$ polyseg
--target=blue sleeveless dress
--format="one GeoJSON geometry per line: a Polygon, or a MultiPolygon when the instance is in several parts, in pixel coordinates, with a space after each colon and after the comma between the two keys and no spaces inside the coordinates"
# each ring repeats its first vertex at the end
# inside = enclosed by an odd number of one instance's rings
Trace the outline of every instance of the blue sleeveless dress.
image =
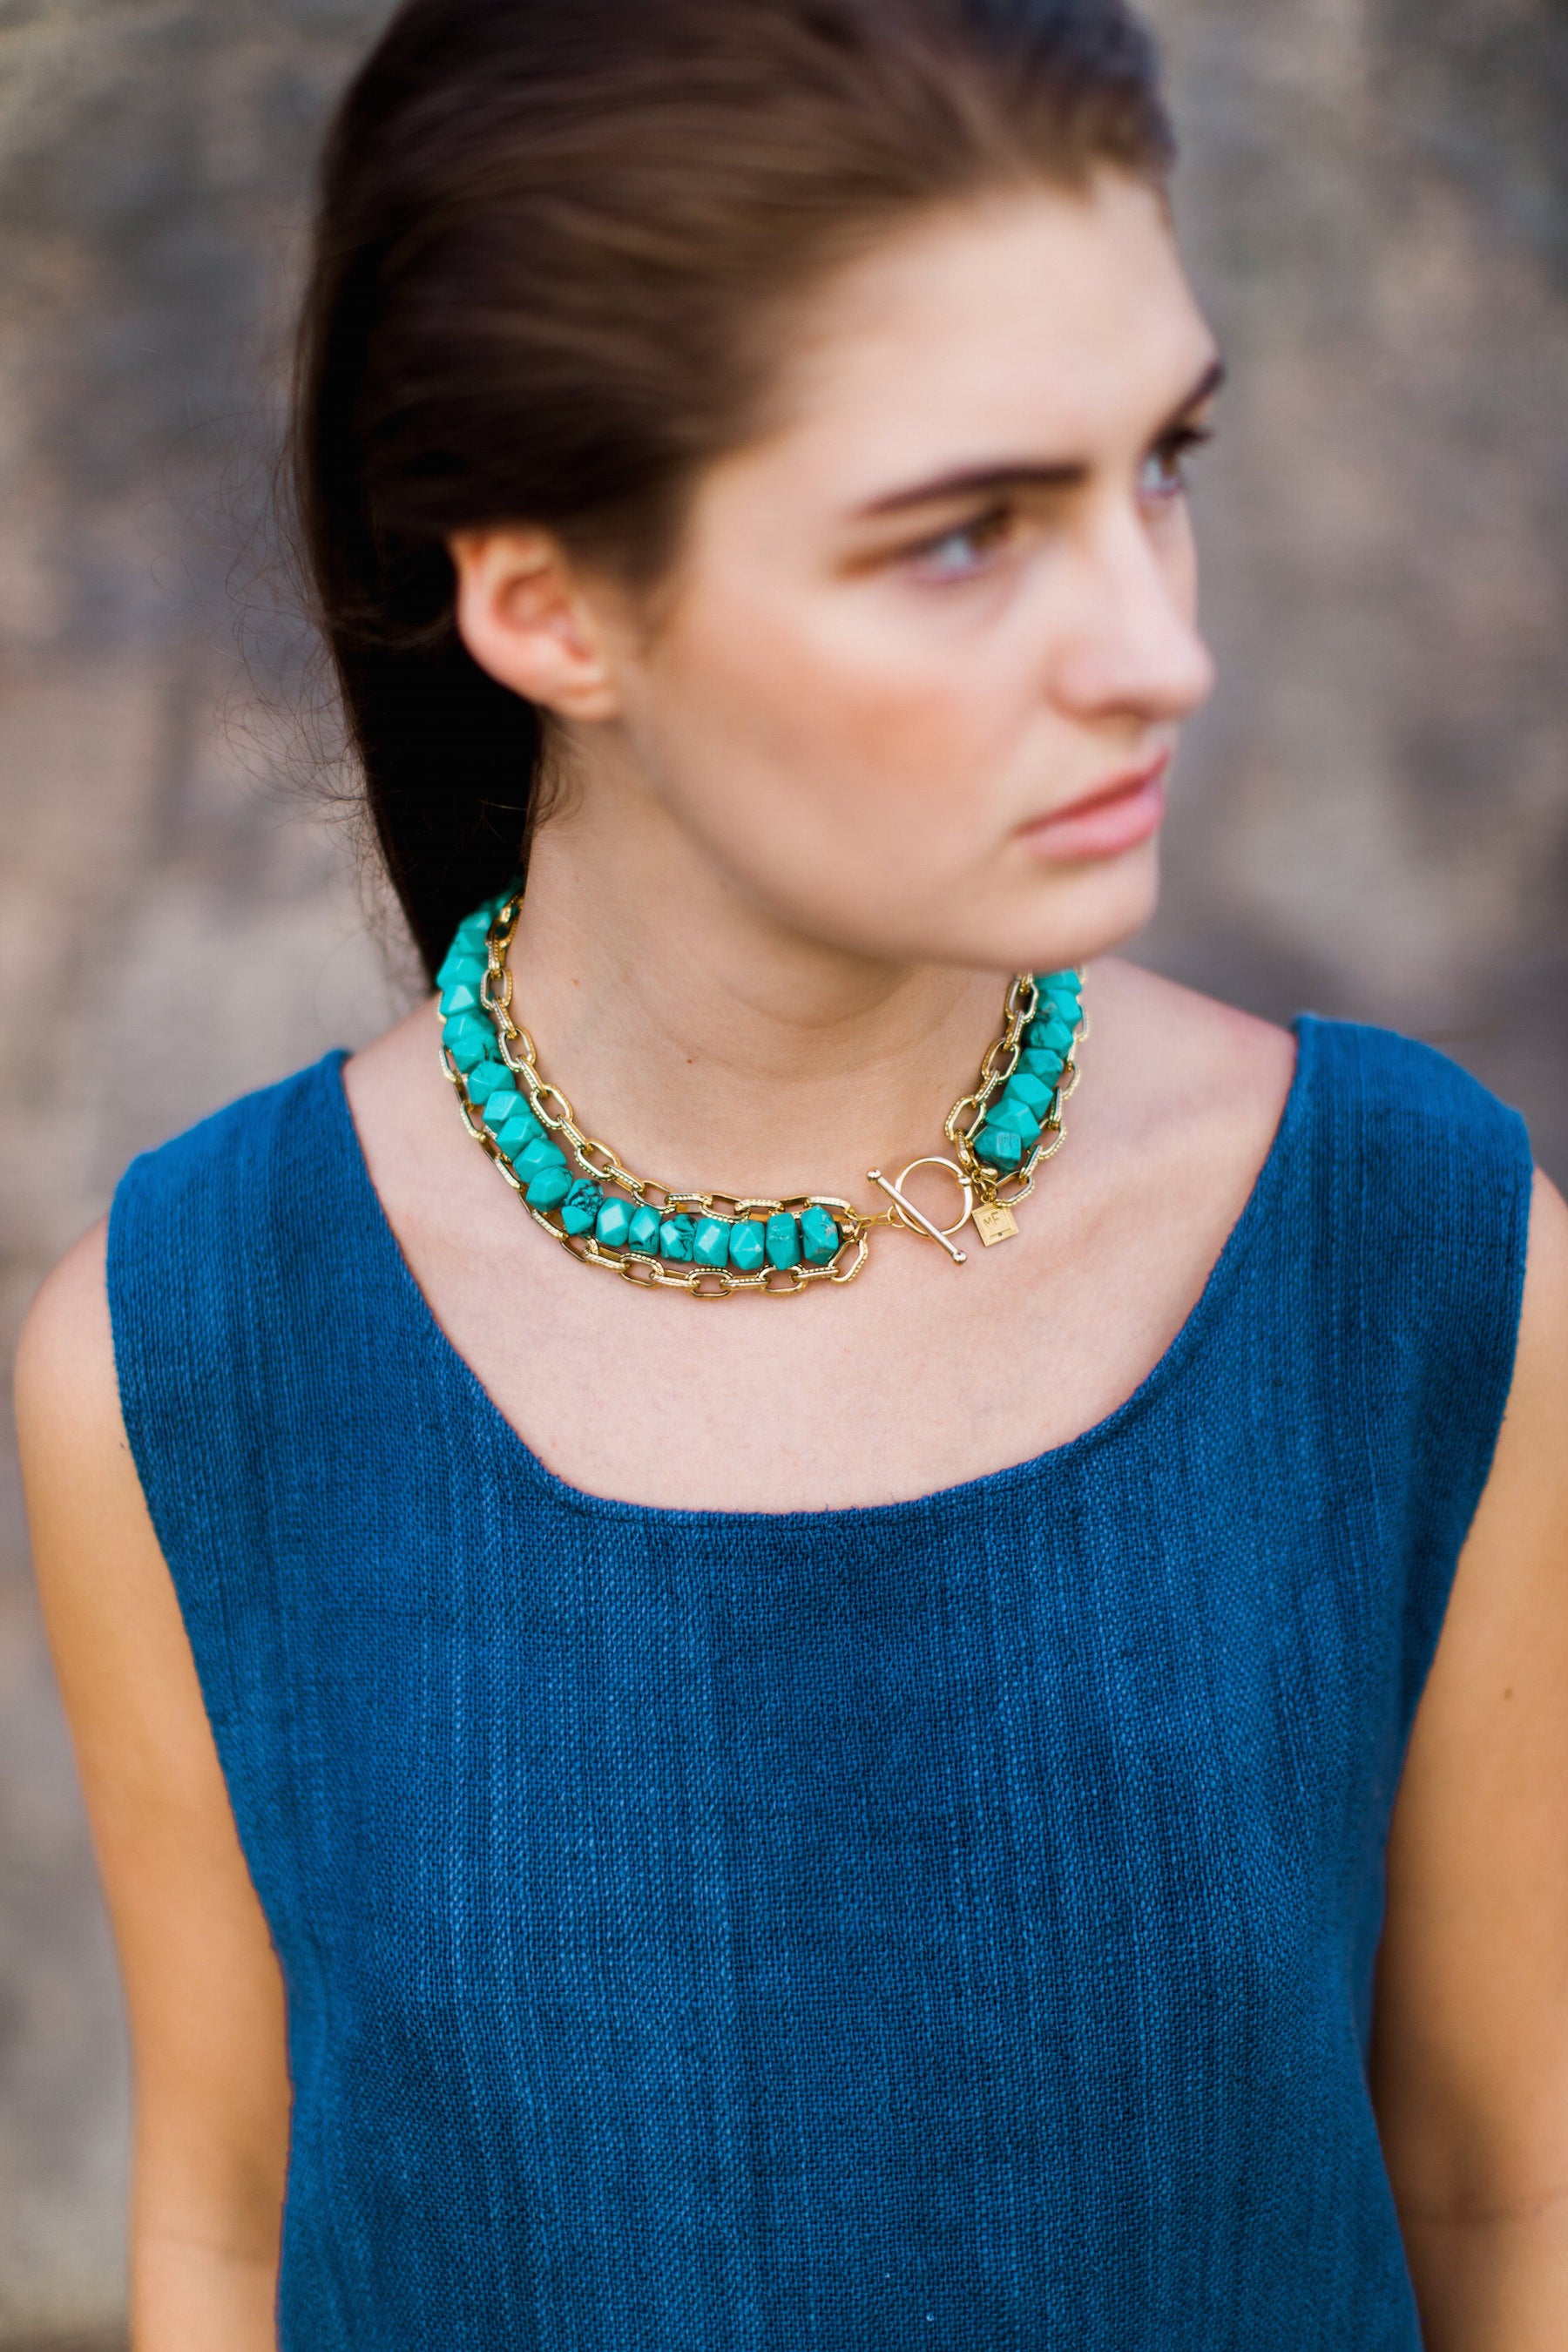
{"type": "Polygon", "coordinates": [[[1364,2075],[1386,1833],[1406,1739],[1509,1391],[1525,1256],[1531,1157],[1520,1121],[1440,1055],[1384,1033],[1304,1019],[1294,1086],[1268,1161],[1194,1313],[1140,1391],[1099,1427],[1034,1462],[894,1507],[772,1515],[649,1509],[590,1497],[552,1476],[503,1420],[433,1321],[378,1208],[331,1057],[133,1163],[111,1215],[109,1279],[124,1421],[188,1629],[246,1854],[286,1973],[294,2116],[279,2305],[284,2352],[1414,2352],[1421,2336],[1364,2075]]]}

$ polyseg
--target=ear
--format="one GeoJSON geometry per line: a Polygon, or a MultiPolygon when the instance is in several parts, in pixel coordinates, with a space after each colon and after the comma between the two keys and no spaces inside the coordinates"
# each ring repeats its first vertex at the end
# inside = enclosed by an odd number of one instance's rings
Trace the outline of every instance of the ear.
{"type": "Polygon", "coordinates": [[[535,530],[493,528],[456,533],[447,544],[457,575],[456,620],[461,638],[476,662],[494,678],[526,698],[570,720],[589,721],[614,719],[619,711],[604,616],[595,614],[568,558],[552,534],[535,530]]]}

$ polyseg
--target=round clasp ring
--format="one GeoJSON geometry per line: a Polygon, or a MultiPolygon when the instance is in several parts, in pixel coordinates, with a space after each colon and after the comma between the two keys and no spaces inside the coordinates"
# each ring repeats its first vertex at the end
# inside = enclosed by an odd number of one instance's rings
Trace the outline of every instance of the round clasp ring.
{"type": "Polygon", "coordinates": [[[971,1219],[973,1207],[973,1190],[972,1181],[961,1167],[942,1156],[922,1157],[908,1164],[895,1181],[886,1179],[879,1169],[868,1171],[868,1179],[881,1189],[892,1203],[890,1221],[938,1242],[957,1265],[967,1263],[965,1254],[955,1247],[952,1239],[971,1219]],[[915,1170],[928,1165],[943,1167],[959,1184],[963,1196],[963,1212],[953,1225],[945,1229],[936,1227],[904,1194],[902,1188],[915,1170]]]}

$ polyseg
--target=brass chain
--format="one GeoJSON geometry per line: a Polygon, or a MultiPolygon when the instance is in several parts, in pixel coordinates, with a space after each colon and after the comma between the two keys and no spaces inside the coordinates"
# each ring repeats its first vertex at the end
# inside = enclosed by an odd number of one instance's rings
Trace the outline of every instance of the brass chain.
{"type": "MultiPolygon", "coordinates": [[[[462,1075],[443,1045],[442,1066],[458,1096],[462,1121],[542,1228],[578,1260],[614,1271],[636,1287],[670,1287],[700,1300],[717,1301],[748,1289],[768,1297],[793,1297],[816,1282],[844,1286],[856,1280],[868,1261],[871,1229],[901,1222],[895,1207],[866,1213],[840,1196],[812,1194],[769,1198],[678,1190],[627,1170],[612,1147],[584,1133],[566,1096],[539,1075],[534,1040],[512,1014],[513,983],[508,959],[521,909],[520,897],[505,903],[490,926],[480,1002],[496,1030],[503,1061],[546,1133],[563,1139],[580,1170],[596,1181],[610,1182],[662,1216],[720,1212],[736,1219],[822,1207],[833,1213],[843,1235],[839,1251],[827,1265],[764,1266],[755,1273],[693,1266],[676,1274],[657,1258],[605,1245],[591,1234],[570,1234],[526,1200],[526,1189],[469,1102],[462,1075]]],[[[973,1092],[960,1098],[949,1114],[942,1131],[958,1154],[963,1178],[981,1204],[1012,1207],[1031,1194],[1039,1169],[1060,1149],[1065,1137],[1064,1108],[1080,1076],[1070,1048],[1040,1136],[1024,1168],[1004,1176],[979,1160],[973,1147],[988,1110],[1017,1069],[1023,1032],[1037,1013],[1040,994],[1033,975],[1018,974],[1008,986],[1001,1034],[986,1048],[973,1092]]],[[[1075,1043],[1088,1039],[1087,1018],[1080,1023],[1075,1043]]]]}

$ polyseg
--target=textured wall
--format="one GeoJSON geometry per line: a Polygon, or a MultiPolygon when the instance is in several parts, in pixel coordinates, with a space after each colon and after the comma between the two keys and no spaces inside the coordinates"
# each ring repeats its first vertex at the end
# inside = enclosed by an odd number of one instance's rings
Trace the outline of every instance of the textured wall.
{"type": "MultiPolygon", "coordinates": [[[[1568,19],[1557,0],[1161,0],[1188,142],[1184,222],[1237,381],[1201,497],[1222,696],[1194,738],[1172,839],[1170,902],[1148,952],[1170,969],[1270,1012],[1309,1003],[1437,1036],[1531,1114],[1543,1158],[1568,1173],[1565,890],[1568,887],[1568,19]]],[[[0,503],[7,520],[0,581],[0,1318],[7,1337],[43,1266],[100,1207],[127,1156],[232,1094],[374,1027],[399,996],[398,971],[372,947],[341,828],[295,784],[301,746],[277,706],[294,656],[258,581],[257,532],[306,163],[323,102],[381,9],[339,0],[0,0],[0,503]],[[253,685],[236,676],[236,593],[247,626],[253,685]]],[[[114,2340],[125,2106],[121,2034],[105,1937],[26,1576],[14,1471],[0,1467],[0,2346],[114,2340]]]]}
{"type": "Polygon", "coordinates": [[[1568,942],[1562,919],[1568,880],[1568,11],[1551,0],[1163,0],[1190,156],[1184,216],[1189,246],[1237,377],[1205,503],[1210,616],[1225,684],[1185,769],[1190,807],[1172,833],[1172,892],[1153,950],[1173,970],[1277,1013],[1300,1003],[1388,1021],[1443,1042],[1530,1113],[1542,1157],[1568,1174],[1568,942]]]}
{"type": "MultiPolygon", "coordinates": [[[[321,0],[12,0],[0,10],[0,313],[12,330],[0,345],[0,772],[5,848],[0,873],[0,1307],[5,1340],[44,1266],[101,1207],[126,1157],[234,1093],[377,1026],[388,992],[334,829],[270,776],[300,749],[236,677],[234,590],[239,593],[259,679],[270,688],[279,666],[250,539],[262,499],[283,299],[321,107],[379,12],[321,0]]],[[[112,2325],[120,2309],[126,2091],[117,1996],[73,1785],[26,1580],[15,1475],[8,1454],[0,1475],[0,2345],[43,2343],[112,2325]]]]}

